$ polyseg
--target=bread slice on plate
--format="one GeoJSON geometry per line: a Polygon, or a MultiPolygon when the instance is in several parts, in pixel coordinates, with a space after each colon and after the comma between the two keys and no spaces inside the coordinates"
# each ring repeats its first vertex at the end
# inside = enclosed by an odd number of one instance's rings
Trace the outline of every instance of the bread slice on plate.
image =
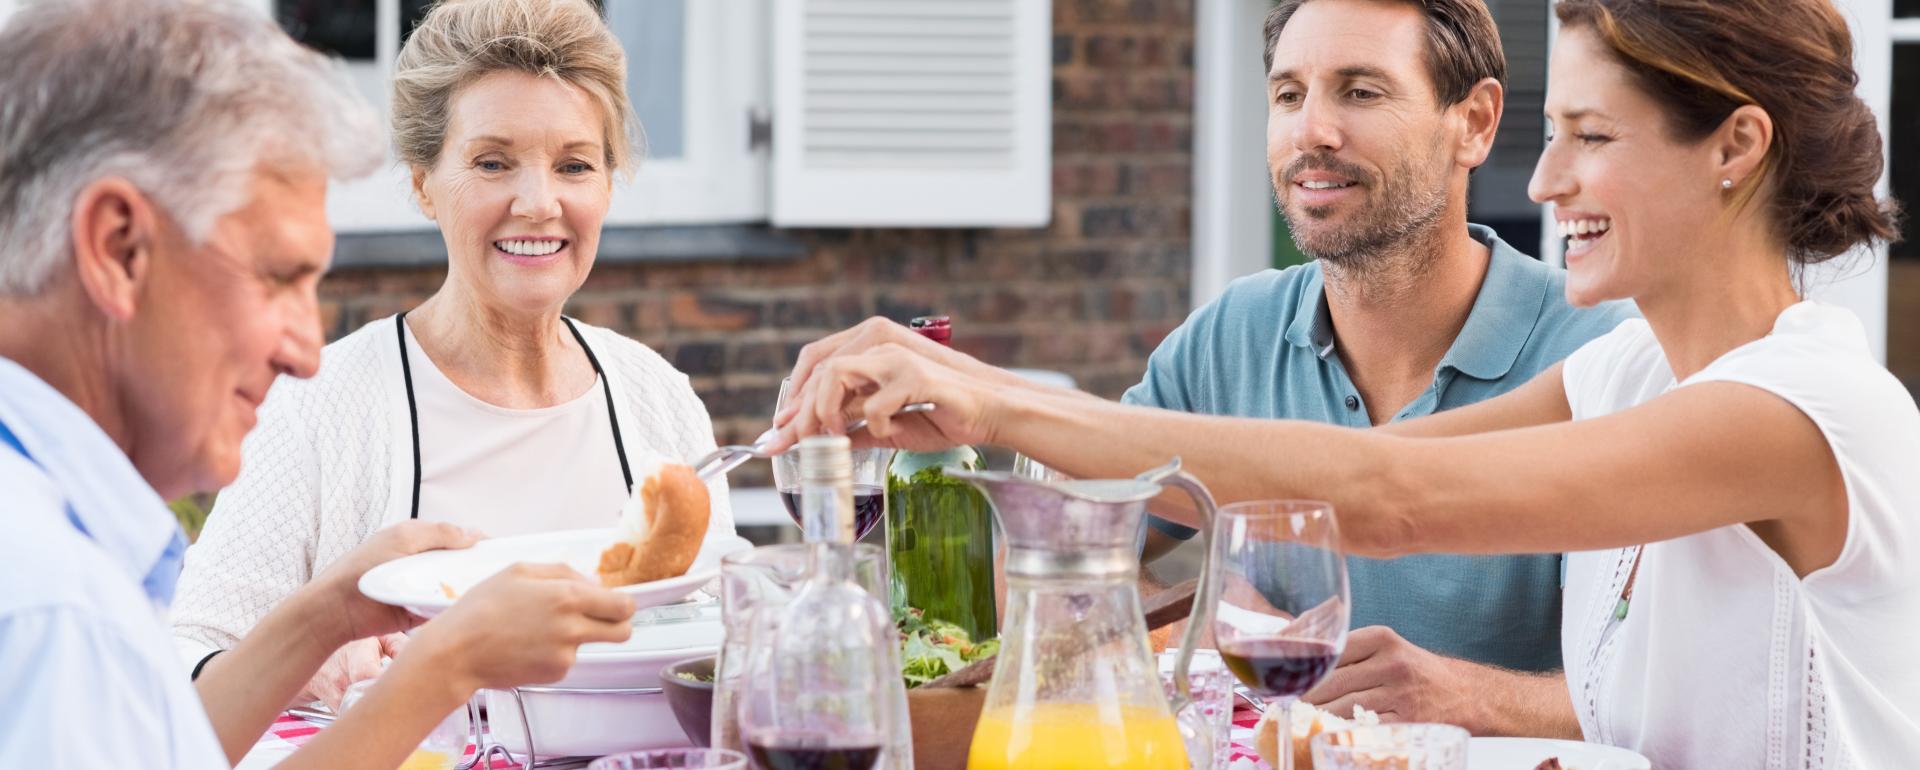
{"type": "MultiPolygon", "coordinates": [[[[1356,705],[1351,719],[1342,718],[1306,703],[1297,702],[1292,706],[1288,737],[1287,750],[1292,752],[1295,770],[1314,770],[1310,747],[1312,737],[1323,732],[1333,732],[1360,726],[1376,725],[1380,723],[1378,715],[1356,705]]],[[[1280,767],[1280,715],[1278,708],[1266,710],[1255,729],[1253,740],[1256,751],[1270,767],[1280,767]]]]}

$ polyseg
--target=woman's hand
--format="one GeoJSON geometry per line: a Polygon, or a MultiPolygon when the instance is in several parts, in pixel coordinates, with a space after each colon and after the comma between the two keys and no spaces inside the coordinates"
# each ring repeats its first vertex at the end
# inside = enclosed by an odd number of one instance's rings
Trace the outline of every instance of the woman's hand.
{"type": "Polygon", "coordinates": [[[408,643],[408,651],[395,665],[421,660],[467,692],[480,688],[498,689],[559,680],[572,667],[579,645],[591,642],[620,642],[629,638],[633,603],[628,596],[603,588],[564,564],[515,564],[472,588],[449,609],[420,628],[408,643]]]}
{"type": "Polygon", "coordinates": [[[854,353],[837,353],[813,366],[804,386],[796,388],[797,402],[776,418],[775,452],[791,446],[801,437],[823,433],[844,434],[847,423],[859,417],[869,420],[863,436],[853,436],[857,445],[877,445],[924,451],[992,442],[999,421],[1007,406],[1008,390],[938,362],[913,346],[888,342],[854,353]],[[936,410],[895,419],[894,414],[907,404],[918,402],[934,402],[936,410]]]}
{"type": "Polygon", "coordinates": [[[355,640],[340,647],[320,667],[298,698],[302,701],[318,700],[334,711],[339,711],[341,700],[348,686],[356,682],[377,677],[383,670],[385,660],[396,656],[408,637],[403,634],[395,633],[355,640]]]}
{"type": "Polygon", "coordinates": [[[1020,387],[1039,387],[1007,371],[994,367],[925,337],[901,324],[877,315],[847,329],[820,339],[802,347],[791,375],[793,391],[797,394],[811,382],[817,368],[821,363],[835,358],[855,355],[888,345],[903,347],[935,362],[970,375],[979,380],[1020,387]]]}
{"type": "Polygon", "coordinates": [[[338,639],[340,643],[404,631],[418,624],[421,620],[403,609],[375,601],[359,593],[358,582],[363,574],[374,567],[397,558],[431,550],[465,548],[484,538],[479,533],[446,523],[407,521],[382,529],[331,564],[302,591],[316,591],[319,605],[326,610],[311,622],[331,624],[313,629],[324,638],[338,639]]]}

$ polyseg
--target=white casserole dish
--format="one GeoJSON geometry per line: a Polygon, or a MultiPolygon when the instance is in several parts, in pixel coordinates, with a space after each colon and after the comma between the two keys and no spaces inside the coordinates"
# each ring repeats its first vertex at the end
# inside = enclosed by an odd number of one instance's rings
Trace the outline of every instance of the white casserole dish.
{"type": "Polygon", "coordinates": [[[660,670],[677,661],[716,653],[725,635],[717,603],[705,596],[692,602],[646,610],[637,615],[632,638],[621,644],[590,644],[582,647],[574,666],[559,683],[520,689],[518,699],[512,691],[487,690],[483,692],[492,739],[521,758],[529,751],[525,732],[530,728],[539,757],[597,756],[637,750],[691,745],[672,714],[658,680],[660,670]],[[521,704],[525,704],[528,727],[522,727],[521,704]],[[618,692],[585,692],[610,689],[618,692]]]}

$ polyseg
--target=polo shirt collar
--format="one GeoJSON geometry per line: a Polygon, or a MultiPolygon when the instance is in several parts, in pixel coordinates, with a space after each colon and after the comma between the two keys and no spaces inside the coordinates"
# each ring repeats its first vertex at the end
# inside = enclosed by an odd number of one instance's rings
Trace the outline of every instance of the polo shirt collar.
{"type": "Polygon", "coordinates": [[[1549,287],[1550,273],[1536,268],[1535,261],[1504,242],[1489,228],[1470,224],[1470,234],[1491,250],[1488,270],[1469,316],[1440,365],[1442,369],[1451,368],[1481,380],[1494,380],[1503,377],[1512,369],[1539,318],[1549,287]]]}
{"type": "MultiPolygon", "coordinates": [[[[1468,224],[1469,235],[1490,249],[1489,266],[1468,318],[1438,368],[1453,369],[1484,381],[1504,377],[1515,363],[1537,319],[1548,288],[1549,276],[1546,271],[1528,269],[1533,260],[1501,240],[1490,227],[1468,224]]],[[[1334,354],[1335,336],[1321,271],[1317,265],[1301,289],[1305,295],[1284,335],[1291,344],[1308,348],[1322,360],[1334,354]]]]}
{"type": "Polygon", "coordinates": [[[1324,285],[1324,276],[1318,263],[1314,261],[1301,288],[1303,301],[1296,304],[1295,314],[1286,331],[1285,338],[1293,345],[1310,349],[1315,356],[1324,359],[1333,354],[1335,337],[1324,285]]]}

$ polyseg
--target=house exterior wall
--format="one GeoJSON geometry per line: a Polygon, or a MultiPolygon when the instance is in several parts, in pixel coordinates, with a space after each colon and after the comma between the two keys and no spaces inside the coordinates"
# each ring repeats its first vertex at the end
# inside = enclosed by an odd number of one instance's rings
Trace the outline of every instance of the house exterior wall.
{"type": "MultiPolygon", "coordinates": [[[[721,443],[746,441],[765,428],[781,380],[802,344],[875,314],[900,320],[936,311],[954,316],[955,346],[997,365],[1063,370],[1091,392],[1112,398],[1139,379],[1151,351],[1189,310],[1193,7],[1191,0],[1057,0],[1054,4],[1052,220],[1044,229],[854,229],[777,231],[805,245],[805,256],[794,260],[648,261],[598,265],[565,311],[587,322],[615,329],[653,346],[689,376],[711,412],[721,443]]],[[[442,283],[445,268],[366,268],[338,269],[321,284],[323,312],[329,340],[418,303],[442,283]]]]}

